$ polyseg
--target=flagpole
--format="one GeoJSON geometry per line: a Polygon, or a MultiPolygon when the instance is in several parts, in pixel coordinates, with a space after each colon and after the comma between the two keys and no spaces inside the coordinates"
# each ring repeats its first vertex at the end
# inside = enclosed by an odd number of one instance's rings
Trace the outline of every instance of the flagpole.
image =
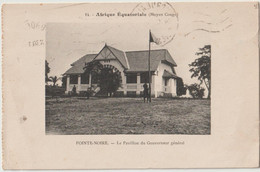
{"type": "Polygon", "coordinates": [[[150,65],[150,56],[151,42],[150,38],[151,39],[150,37],[151,35],[151,30],[149,28],[149,51],[148,64],[148,68],[149,82],[149,102],[151,102],[151,80],[150,65]]]}

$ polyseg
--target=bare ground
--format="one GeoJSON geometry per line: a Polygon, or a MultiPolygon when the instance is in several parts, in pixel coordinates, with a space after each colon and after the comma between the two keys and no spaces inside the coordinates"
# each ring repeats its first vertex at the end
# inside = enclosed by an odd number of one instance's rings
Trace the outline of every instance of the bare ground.
{"type": "Polygon", "coordinates": [[[99,98],[91,97],[90,99],[73,97],[74,98],[46,98],[46,134],[78,135],[121,134],[176,134],[201,135],[210,134],[210,100],[180,99],[163,99],[161,98],[153,99],[151,103],[143,103],[142,98],[99,98]]]}

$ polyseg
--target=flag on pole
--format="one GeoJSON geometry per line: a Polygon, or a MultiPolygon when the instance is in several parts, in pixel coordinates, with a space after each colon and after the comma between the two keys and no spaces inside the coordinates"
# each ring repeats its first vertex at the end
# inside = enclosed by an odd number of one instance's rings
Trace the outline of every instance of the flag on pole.
{"type": "Polygon", "coordinates": [[[157,44],[158,46],[160,43],[160,39],[155,37],[150,31],[150,39],[149,37],[150,42],[153,42],[157,44]]]}

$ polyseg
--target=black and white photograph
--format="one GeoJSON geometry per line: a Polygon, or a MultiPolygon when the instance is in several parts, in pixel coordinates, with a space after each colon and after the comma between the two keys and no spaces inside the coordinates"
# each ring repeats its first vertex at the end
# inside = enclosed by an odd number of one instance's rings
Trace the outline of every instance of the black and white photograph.
{"type": "MultiPolygon", "coordinates": [[[[183,29],[179,20],[177,11],[169,4],[165,2],[164,13],[159,13],[157,5],[144,13],[136,8],[133,13],[128,14],[120,13],[96,13],[96,17],[128,15],[142,15],[147,13],[147,21],[136,23],[118,22],[94,23],[50,23],[46,25],[45,92],[46,96],[45,115],[46,134],[55,135],[70,135],[143,134],[173,134],[196,135],[209,135],[211,131],[210,96],[211,82],[211,42],[206,24],[190,28],[183,29]]],[[[189,17],[189,22],[196,24],[198,19],[194,22],[189,17]]],[[[223,25],[230,25],[228,18],[223,25]]],[[[199,13],[196,17],[204,18],[199,13]]]]}

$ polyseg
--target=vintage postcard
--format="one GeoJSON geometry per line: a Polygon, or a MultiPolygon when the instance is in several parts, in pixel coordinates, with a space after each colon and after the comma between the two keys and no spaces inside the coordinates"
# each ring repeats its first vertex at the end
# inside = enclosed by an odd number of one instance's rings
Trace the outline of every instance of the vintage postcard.
{"type": "Polygon", "coordinates": [[[6,4],[2,5],[3,58],[3,169],[120,169],[173,168],[242,168],[259,166],[259,2],[143,2],[141,3],[68,3],[46,4],[6,4]]]}

